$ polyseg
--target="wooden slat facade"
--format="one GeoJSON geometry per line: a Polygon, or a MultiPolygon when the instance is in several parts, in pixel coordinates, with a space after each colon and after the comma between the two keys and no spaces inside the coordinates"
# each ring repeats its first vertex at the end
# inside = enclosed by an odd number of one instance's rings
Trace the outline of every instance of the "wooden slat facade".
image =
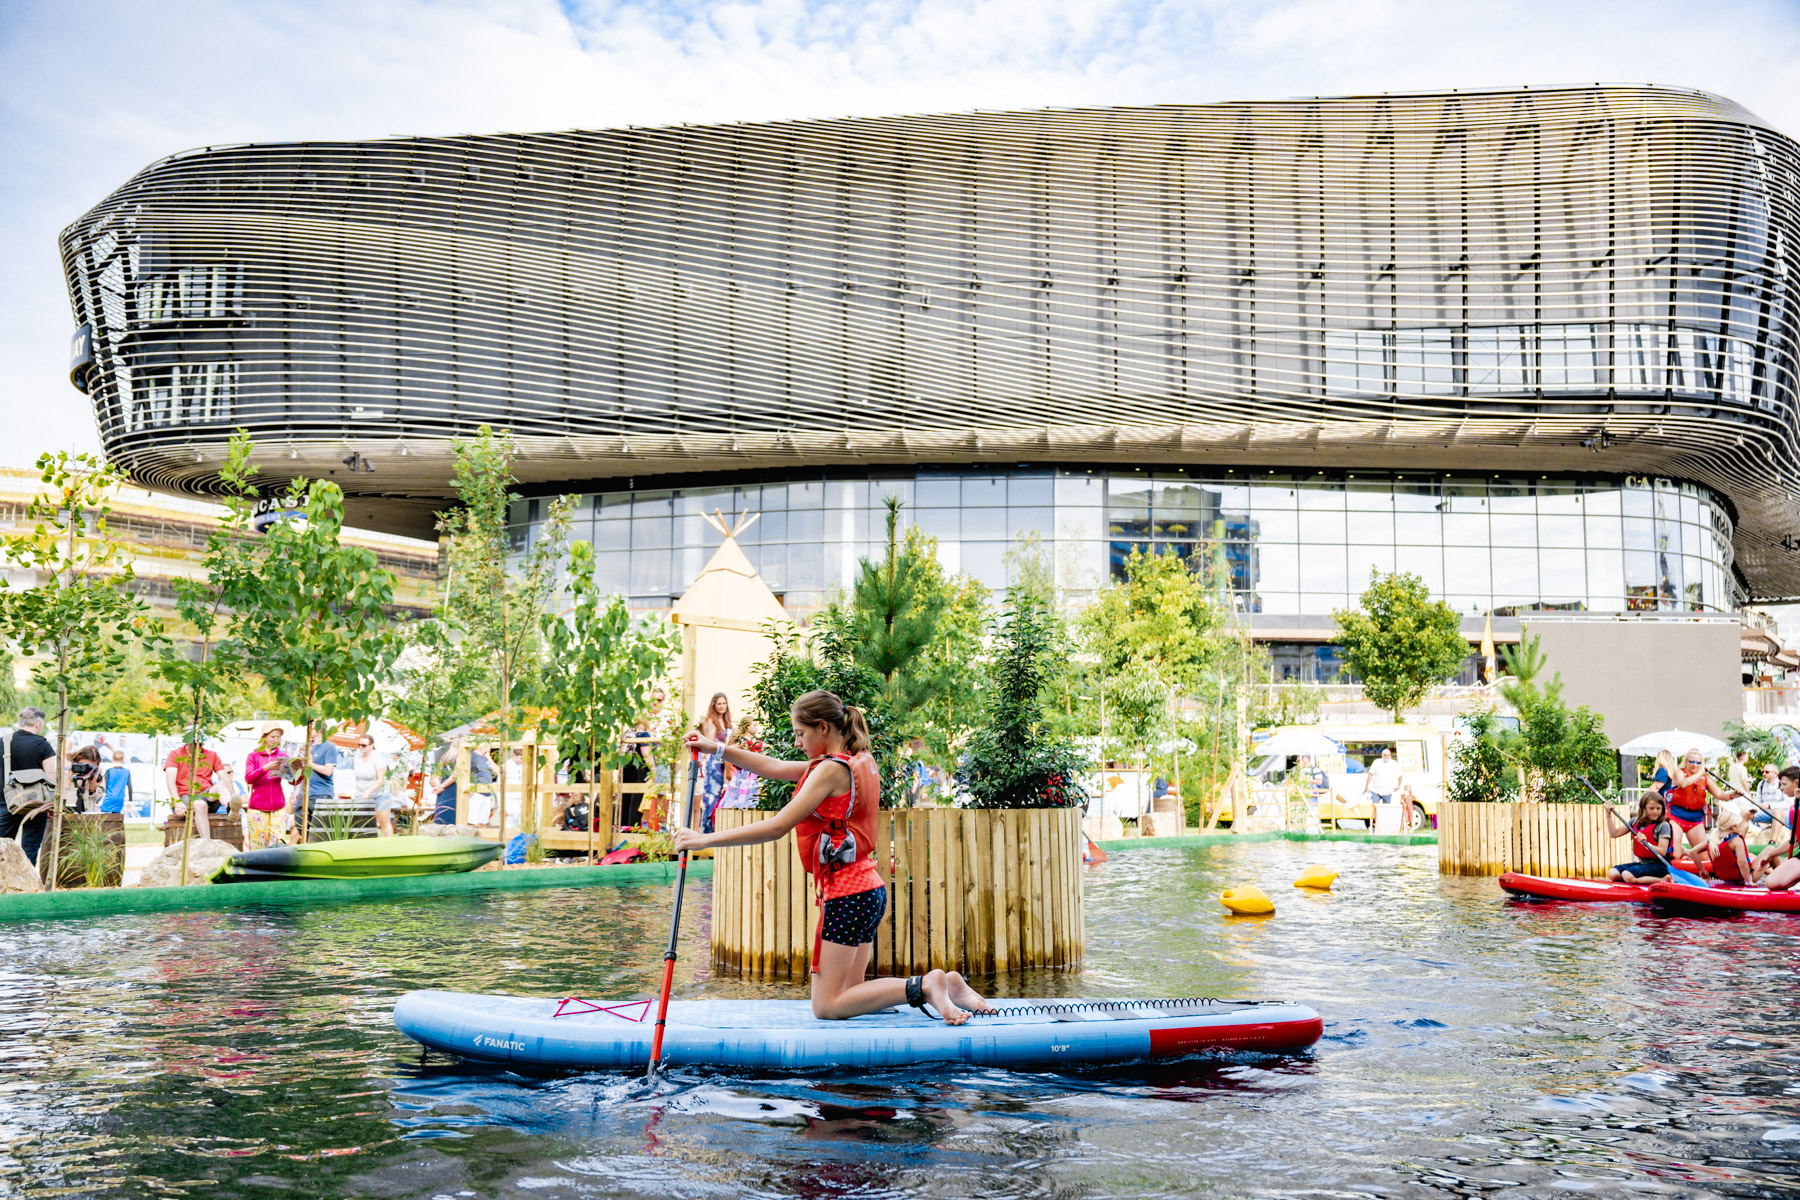
{"type": "MultiPolygon", "coordinates": [[[[870,974],[907,976],[936,967],[984,976],[1036,967],[1065,968],[1079,964],[1085,953],[1081,816],[1078,809],[1003,811],[906,809],[881,811],[877,824],[876,861],[890,885],[890,905],[877,933],[870,974]]],[[[811,881],[803,870],[792,834],[775,843],[716,850],[712,918],[713,961],[720,970],[755,978],[802,979],[809,973],[818,914],[811,881]]],[[[768,814],[724,809],[715,816],[719,829],[737,828],[768,814]]]]}
{"type": "Polygon", "coordinates": [[[1464,875],[1498,875],[1510,871],[1560,878],[1600,878],[1613,865],[1634,860],[1628,838],[1609,835],[1602,805],[1533,803],[1445,803],[1437,807],[1440,873],[1464,875]]]}

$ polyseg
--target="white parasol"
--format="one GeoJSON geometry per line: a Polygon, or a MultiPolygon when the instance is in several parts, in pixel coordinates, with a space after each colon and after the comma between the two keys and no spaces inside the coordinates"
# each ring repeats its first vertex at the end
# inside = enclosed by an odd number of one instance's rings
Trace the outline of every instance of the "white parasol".
{"type": "Polygon", "coordinates": [[[1671,729],[1642,735],[1620,745],[1618,749],[1622,755],[1649,759],[1665,749],[1677,757],[1697,748],[1704,759],[1712,760],[1730,753],[1728,745],[1717,737],[1676,729],[1671,729]]]}

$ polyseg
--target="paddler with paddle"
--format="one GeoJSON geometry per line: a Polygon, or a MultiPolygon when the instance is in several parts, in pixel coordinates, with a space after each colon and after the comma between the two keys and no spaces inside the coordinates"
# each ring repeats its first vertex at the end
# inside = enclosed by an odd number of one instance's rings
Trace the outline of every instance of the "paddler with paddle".
{"type": "Polygon", "coordinates": [[[1800,811],[1800,767],[1788,766],[1781,771],[1778,778],[1780,791],[1788,800],[1789,822],[1783,823],[1777,812],[1771,812],[1777,839],[1759,853],[1754,865],[1757,872],[1768,871],[1762,880],[1763,886],[1771,890],[1789,890],[1800,881],[1800,857],[1794,857],[1795,838],[1791,823],[1795,812],[1800,811]],[[1779,862],[1785,856],[1789,856],[1787,862],[1779,862]]]}
{"type": "Polygon", "coordinates": [[[1615,866],[1609,869],[1608,878],[1611,882],[1645,883],[1668,876],[1667,858],[1671,851],[1674,830],[1667,814],[1667,805],[1660,792],[1651,789],[1640,797],[1637,812],[1629,825],[1624,824],[1610,805],[1604,807],[1610,837],[1631,836],[1636,861],[1615,866]]]}
{"type": "Polygon", "coordinates": [[[1723,801],[1742,793],[1719,786],[1707,770],[1702,752],[1698,749],[1689,749],[1675,769],[1667,793],[1669,819],[1683,831],[1686,847],[1699,869],[1710,868],[1711,847],[1709,809],[1714,800],[1723,801]]]}
{"type": "Polygon", "coordinates": [[[906,1003],[923,1010],[927,1002],[946,1024],[961,1025],[972,1014],[996,1011],[957,972],[934,969],[922,976],[864,979],[877,929],[888,904],[888,891],[874,860],[880,784],[861,710],[822,690],[807,693],[795,701],[789,714],[796,746],[804,752],[807,762],[783,761],[700,736],[690,738],[687,746],[705,756],[722,751],[725,762],[765,778],[795,782],[794,798],[773,816],[735,829],[703,833],[684,827],[675,834],[676,851],[762,844],[796,831],[802,865],[814,878],[816,900],[821,910],[812,959],[812,1011],[820,1019],[841,1020],[906,1003]]]}

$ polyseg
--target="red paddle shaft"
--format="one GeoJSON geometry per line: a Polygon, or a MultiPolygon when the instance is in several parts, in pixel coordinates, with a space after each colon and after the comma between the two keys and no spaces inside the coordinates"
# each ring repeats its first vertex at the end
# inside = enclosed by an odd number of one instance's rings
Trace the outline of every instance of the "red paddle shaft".
{"type": "MultiPolygon", "coordinates": [[[[653,1035],[653,1040],[646,1078],[653,1079],[659,1066],[667,1013],[672,987],[672,978],[678,950],[678,938],[689,853],[685,849],[679,855],[678,876],[668,944],[665,954],[664,968],[653,1035]]],[[[690,749],[690,769],[683,827],[691,829],[698,776],[699,752],[697,747],[690,749]]]]}

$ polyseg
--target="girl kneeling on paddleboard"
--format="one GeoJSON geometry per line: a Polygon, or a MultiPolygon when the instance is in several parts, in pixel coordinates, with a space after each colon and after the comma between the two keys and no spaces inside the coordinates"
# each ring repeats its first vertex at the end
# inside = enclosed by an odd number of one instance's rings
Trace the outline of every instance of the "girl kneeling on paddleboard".
{"type": "Polygon", "coordinates": [[[1639,883],[1668,876],[1668,868],[1656,855],[1666,858],[1672,853],[1673,831],[1667,816],[1667,806],[1659,790],[1648,790],[1641,797],[1636,814],[1630,826],[1624,826],[1610,806],[1605,809],[1610,837],[1630,836],[1637,861],[1612,867],[1607,874],[1610,881],[1639,883]]]}
{"type": "MultiPolygon", "coordinates": [[[[928,1001],[947,1024],[964,1024],[971,1012],[990,1013],[996,1011],[957,973],[934,969],[921,977],[864,979],[878,925],[887,908],[888,892],[874,861],[880,784],[863,715],[831,692],[813,690],[795,701],[789,714],[796,744],[808,758],[804,763],[779,760],[729,745],[722,747],[726,762],[762,777],[796,782],[794,798],[774,816],[736,829],[704,833],[682,828],[675,836],[676,850],[762,844],[796,831],[802,865],[813,875],[821,914],[813,952],[812,1010],[820,1019],[844,1019],[906,1003],[922,1009],[928,1001]]],[[[720,743],[702,736],[687,743],[704,755],[720,750],[720,743]]]]}

